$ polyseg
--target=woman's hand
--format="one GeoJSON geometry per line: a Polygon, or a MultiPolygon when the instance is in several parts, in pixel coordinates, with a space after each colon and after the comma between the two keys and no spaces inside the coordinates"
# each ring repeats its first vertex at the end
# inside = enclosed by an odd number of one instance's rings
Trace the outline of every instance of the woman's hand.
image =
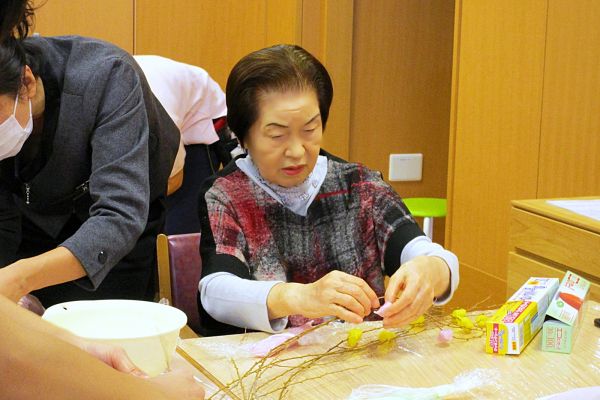
{"type": "Polygon", "coordinates": [[[73,334],[70,332],[50,325],[50,333],[54,336],[66,342],[79,348],[116,370],[122,372],[140,377],[147,377],[147,375],[142,371],[131,361],[126,352],[122,347],[110,344],[102,343],[89,340],[73,334]]]}
{"type": "Polygon", "coordinates": [[[147,375],[138,368],[129,358],[124,349],[118,346],[88,341],[83,339],[77,338],[73,343],[80,348],[114,369],[126,373],[141,377],[147,377],[147,375]]]}
{"type": "Polygon", "coordinates": [[[28,289],[25,286],[25,278],[19,272],[18,266],[13,263],[5,267],[0,269],[0,294],[6,297],[10,300],[16,303],[24,296],[29,293],[28,289]]]}
{"type": "Polygon", "coordinates": [[[349,322],[356,323],[362,322],[364,317],[370,314],[372,309],[379,307],[379,302],[376,294],[363,279],[348,274],[340,271],[332,271],[317,281],[309,284],[285,283],[279,284],[273,287],[267,300],[270,318],[274,319],[289,315],[300,314],[309,318],[315,318],[332,315],[349,322]]]}
{"type": "Polygon", "coordinates": [[[5,267],[0,269],[0,295],[3,295],[16,303],[22,297],[35,290],[65,282],[72,281],[87,275],[78,259],[66,247],[59,247],[33,257],[21,259],[5,267]]]}
{"type": "Polygon", "coordinates": [[[204,398],[205,393],[202,385],[194,379],[193,370],[180,358],[174,357],[170,366],[170,370],[152,378],[148,378],[145,373],[135,366],[128,356],[124,349],[118,346],[93,342],[75,337],[74,344],[114,369],[118,371],[133,375],[141,378],[145,378],[157,386],[170,398],[181,400],[198,400],[204,398]]]}
{"type": "Polygon", "coordinates": [[[181,400],[200,400],[205,398],[205,392],[203,386],[194,378],[192,369],[182,360],[174,357],[169,371],[149,379],[149,381],[159,386],[162,391],[171,398],[181,400]]]}
{"type": "Polygon", "coordinates": [[[386,303],[392,303],[386,309],[382,316],[384,317],[383,323],[385,327],[401,327],[415,320],[432,306],[435,297],[443,295],[447,291],[450,284],[450,273],[447,264],[440,257],[419,256],[402,265],[391,277],[385,294],[386,303]]]}
{"type": "Polygon", "coordinates": [[[30,294],[27,294],[19,299],[17,303],[19,306],[32,312],[40,316],[44,315],[45,309],[44,307],[37,297],[30,294]]]}

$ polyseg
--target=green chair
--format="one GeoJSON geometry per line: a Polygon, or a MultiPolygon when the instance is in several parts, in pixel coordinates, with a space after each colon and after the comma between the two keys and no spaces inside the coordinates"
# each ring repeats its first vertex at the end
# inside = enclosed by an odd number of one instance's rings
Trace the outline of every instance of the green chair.
{"type": "Polygon", "coordinates": [[[445,217],[447,213],[447,200],[440,198],[404,198],[403,201],[411,213],[415,217],[423,217],[423,232],[430,238],[432,238],[433,232],[433,218],[438,217],[445,217]]]}

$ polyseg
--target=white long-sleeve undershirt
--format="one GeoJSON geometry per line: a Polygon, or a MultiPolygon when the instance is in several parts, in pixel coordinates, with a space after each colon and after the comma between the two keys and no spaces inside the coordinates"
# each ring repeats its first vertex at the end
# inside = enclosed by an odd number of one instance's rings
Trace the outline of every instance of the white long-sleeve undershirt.
{"type": "MultiPolygon", "coordinates": [[[[227,324],[254,330],[258,330],[273,333],[282,331],[286,326],[288,321],[287,317],[273,320],[269,320],[268,316],[267,299],[270,289],[282,281],[256,281],[242,278],[227,272],[218,272],[206,276],[198,283],[203,307],[214,319],[227,324]]],[[[436,256],[442,258],[450,268],[450,294],[444,299],[436,299],[434,304],[441,305],[449,301],[458,285],[459,279],[459,269],[458,260],[455,255],[438,244],[434,243],[427,236],[419,236],[410,241],[404,248],[401,254],[400,261],[401,265],[418,256],[436,256]]]]}

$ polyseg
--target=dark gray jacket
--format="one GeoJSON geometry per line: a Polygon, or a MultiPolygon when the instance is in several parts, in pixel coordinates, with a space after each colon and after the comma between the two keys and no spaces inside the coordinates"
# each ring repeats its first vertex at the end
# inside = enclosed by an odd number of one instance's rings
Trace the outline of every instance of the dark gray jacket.
{"type": "Polygon", "coordinates": [[[40,50],[42,63],[39,73],[46,90],[46,108],[43,135],[52,139],[41,146],[41,166],[32,176],[22,176],[18,156],[0,161],[0,267],[26,255],[20,252],[25,219],[52,238],[57,238],[74,219],[81,222],[71,236],[56,244],[68,248],[82,263],[88,278],[78,283],[96,289],[114,266],[134,249],[143,233],[150,236],[143,252],[154,251],[150,245],[158,231],[164,208],[162,204],[180,136],[176,127],[160,104],[152,94],[141,70],[130,55],[115,46],[97,40],[70,36],[26,39],[40,50]],[[152,232],[147,231],[153,220],[152,232]]]}

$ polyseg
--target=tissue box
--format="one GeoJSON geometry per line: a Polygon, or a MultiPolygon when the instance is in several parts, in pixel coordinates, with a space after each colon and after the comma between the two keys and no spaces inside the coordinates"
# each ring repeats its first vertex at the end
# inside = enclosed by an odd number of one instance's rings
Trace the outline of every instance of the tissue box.
{"type": "Polygon", "coordinates": [[[486,340],[485,349],[487,353],[496,354],[520,354],[526,346],[541,328],[544,321],[544,317],[550,303],[559,286],[559,280],[555,278],[532,277],[518,290],[509,299],[493,316],[486,324],[486,340]]]}
{"type": "Polygon", "coordinates": [[[583,314],[583,305],[590,286],[589,281],[569,271],[567,271],[548,309],[546,319],[543,325],[542,342],[542,350],[551,352],[570,353],[574,342],[577,335],[583,314]]]}

